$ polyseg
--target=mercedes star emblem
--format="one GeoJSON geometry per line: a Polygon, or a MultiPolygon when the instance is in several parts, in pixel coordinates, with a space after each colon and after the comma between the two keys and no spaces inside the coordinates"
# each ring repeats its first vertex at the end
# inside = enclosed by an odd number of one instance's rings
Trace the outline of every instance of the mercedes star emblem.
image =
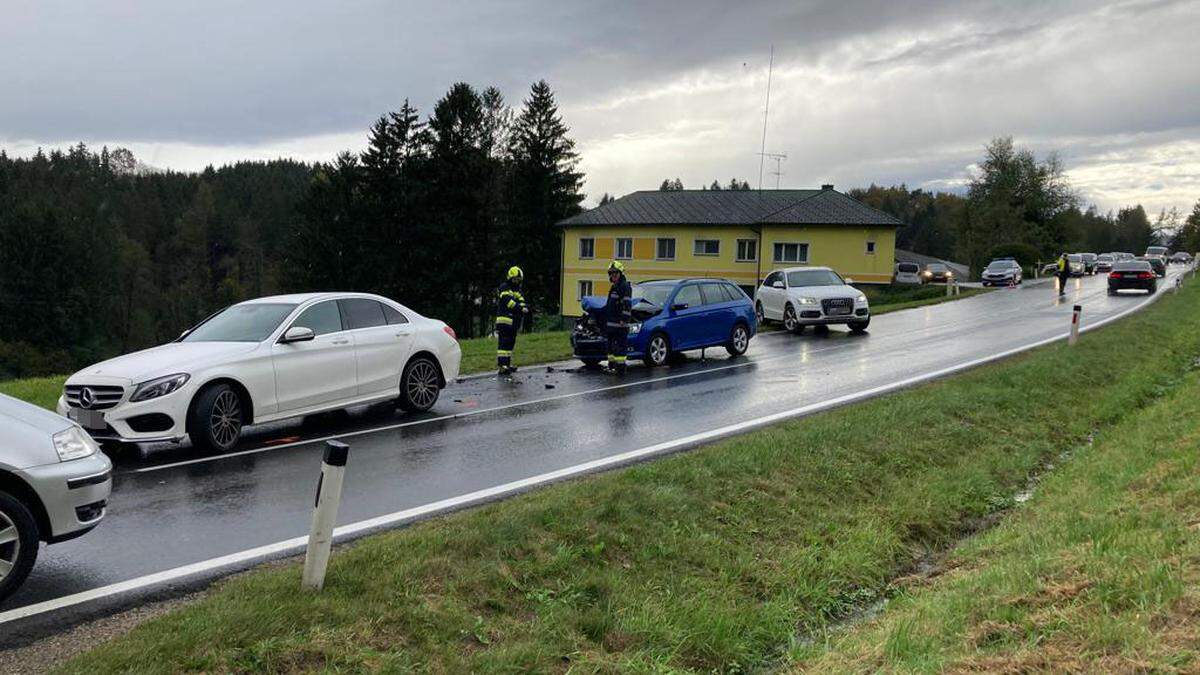
{"type": "Polygon", "coordinates": [[[95,401],[95,394],[88,386],[81,389],[79,398],[80,406],[85,409],[90,409],[95,401]]]}

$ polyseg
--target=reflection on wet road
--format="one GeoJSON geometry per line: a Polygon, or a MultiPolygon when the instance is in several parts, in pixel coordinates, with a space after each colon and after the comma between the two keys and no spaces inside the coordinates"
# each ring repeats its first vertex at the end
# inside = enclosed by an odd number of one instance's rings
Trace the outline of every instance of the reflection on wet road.
{"type": "Polygon", "coordinates": [[[1142,304],[1144,295],[1107,296],[1104,277],[1072,280],[1067,296],[1058,298],[1050,285],[1005,289],[951,303],[875,317],[867,335],[855,336],[837,327],[824,334],[765,333],[754,340],[746,357],[730,358],[719,348],[661,369],[632,368],[623,380],[583,368],[526,367],[509,382],[491,377],[463,379],[449,387],[430,414],[405,417],[389,406],[376,406],[253,430],[237,453],[205,458],[186,446],[151,447],[144,457],[120,456],[108,520],[96,531],[81,539],[46,548],[26,586],[5,604],[4,611],[306,534],[323,438],[340,437],[352,446],[339,522],[351,523],[877,387],[1062,335],[1067,331],[1072,304],[1084,305],[1084,325],[1142,304]]]}

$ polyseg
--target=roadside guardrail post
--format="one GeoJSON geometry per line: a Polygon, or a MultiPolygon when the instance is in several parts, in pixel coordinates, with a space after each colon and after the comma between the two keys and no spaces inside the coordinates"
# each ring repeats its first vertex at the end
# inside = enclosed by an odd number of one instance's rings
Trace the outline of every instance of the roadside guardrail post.
{"type": "Polygon", "coordinates": [[[1069,337],[1068,344],[1073,346],[1077,343],[1078,339],[1082,306],[1074,304],[1069,337]]]}
{"type": "Polygon", "coordinates": [[[328,441],[325,448],[320,479],[318,483],[302,578],[302,589],[319,592],[323,587],[330,556],[336,519],[342,491],[345,469],[348,458],[349,446],[337,441],[328,441]]]}
{"type": "Polygon", "coordinates": [[[945,292],[946,297],[950,297],[952,295],[954,282],[953,278],[947,278],[946,281],[946,294],[945,292]]]}

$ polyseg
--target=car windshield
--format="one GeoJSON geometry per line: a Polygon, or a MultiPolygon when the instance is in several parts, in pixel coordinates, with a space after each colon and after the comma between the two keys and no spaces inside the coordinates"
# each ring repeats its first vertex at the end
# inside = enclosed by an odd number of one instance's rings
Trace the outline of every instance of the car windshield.
{"type": "Polygon", "coordinates": [[[665,283],[660,282],[638,284],[633,288],[632,296],[651,303],[660,307],[664,306],[671,292],[675,288],[676,284],[672,282],[665,283]]]}
{"type": "Polygon", "coordinates": [[[989,264],[986,270],[995,272],[998,271],[1006,271],[1014,266],[1012,262],[1008,261],[996,261],[989,264]]]}
{"type": "Polygon", "coordinates": [[[1156,247],[1148,247],[1146,251],[1146,255],[1164,255],[1167,251],[1166,247],[1156,247]]]}
{"type": "Polygon", "coordinates": [[[1067,259],[1071,262],[1082,262],[1082,257],[1078,254],[1069,254],[1067,259]]]}
{"type": "Polygon", "coordinates": [[[1098,256],[1098,261],[1106,262],[1110,262],[1113,260],[1113,256],[1107,254],[1103,254],[1098,256]]]}
{"type": "Polygon", "coordinates": [[[184,337],[182,342],[260,342],[266,339],[297,306],[293,304],[255,303],[247,303],[231,306],[213,316],[184,337]]]}
{"type": "Polygon", "coordinates": [[[787,272],[787,282],[789,287],[834,286],[844,285],[843,280],[834,272],[830,270],[823,270],[815,269],[813,270],[804,270],[787,272]]]}
{"type": "Polygon", "coordinates": [[[946,266],[942,264],[935,263],[927,265],[926,270],[933,272],[942,272],[947,270],[946,266]]]}

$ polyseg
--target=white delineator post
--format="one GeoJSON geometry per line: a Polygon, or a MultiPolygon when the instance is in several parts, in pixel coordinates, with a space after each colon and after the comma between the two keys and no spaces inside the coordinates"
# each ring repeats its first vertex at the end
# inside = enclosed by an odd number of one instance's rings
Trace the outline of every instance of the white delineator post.
{"type": "Polygon", "coordinates": [[[319,592],[323,587],[330,556],[336,519],[342,491],[345,469],[348,458],[349,446],[337,441],[328,441],[326,445],[313,513],[302,578],[302,589],[319,592]]]}
{"type": "Polygon", "coordinates": [[[1081,305],[1075,305],[1074,304],[1068,343],[1070,345],[1075,345],[1078,340],[1082,307],[1081,305]]]}
{"type": "Polygon", "coordinates": [[[946,296],[949,297],[952,295],[954,282],[953,278],[946,278],[946,296]]]}

